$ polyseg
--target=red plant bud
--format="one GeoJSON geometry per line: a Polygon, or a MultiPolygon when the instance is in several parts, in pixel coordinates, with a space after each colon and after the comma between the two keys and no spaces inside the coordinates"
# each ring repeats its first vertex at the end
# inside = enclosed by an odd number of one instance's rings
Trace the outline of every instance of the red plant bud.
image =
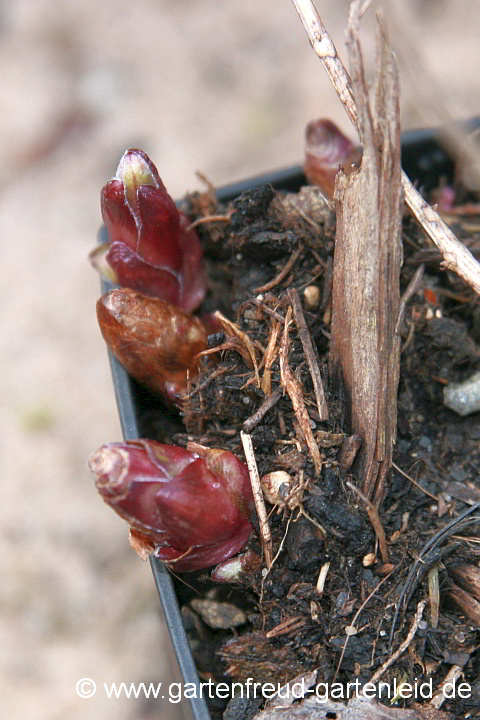
{"type": "Polygon", "coordinates": [[[166,190],[155,166],[142,150],[130,149],[125,152],[118,166],[116,176],[103,187],[101,195],[102,216],[109,234],[109,242],[93,251],[90,256],[91,262],[106,279],[172,303],[189,312],[194,310],[202,303],[206,289],[206,282],[201,245],[195,230],[186,231],[190,223],[187,217],[178,211],[174,202],[166,190]]]}
{"type": "Polygon", "coordinates": [[[96,477],[96,486],[106,503],[128,522],[135,540],[134,547],[149,551],[154,549],[155,555],[169,564],[174,570],[183,572],[203,569],[227,559],[242,549],[248,539],[252,529],[249,517],[253,503],[248,471],[245,465],[230,452],[196,446],[197,452],[147,439],[129,442],[105,444],[89,458],[89,467],[96,477]]]}
{"type": "Polygon", "coordinates": [[[320,187],[323,193],[329,198],[333,198],[336,174],[341,166],[347,174],[361,163],[362,150],[354,145],[339,129],[332,121],[325,119],[320,119],[307,124],[304,171],[309,183],[320,187]]]}
{"type": "Polygon", "coordinates": [[[127,288],[122,288],[105,293],[97,303],[97,318],[104,339],[114,354],[130,375],[176,404],[182,404],[179,395],[187,386],[187,371],[193,376],[198,370],[197,354],[208,348],[207,332],[201,320],[183,311],[174,305],[127,288]]]}

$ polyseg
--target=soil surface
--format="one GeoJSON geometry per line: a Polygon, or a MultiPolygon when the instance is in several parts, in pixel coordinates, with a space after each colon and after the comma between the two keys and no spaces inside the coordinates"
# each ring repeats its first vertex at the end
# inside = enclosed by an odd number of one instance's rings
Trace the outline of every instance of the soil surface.
{"type": "MultiPolygon", "coordinates": [[[[275,560],[267,576],[262,572],[259,524],[247,547],[252,554],[253,569],[228,588],[211,582],[207,572],[181,576],[176,586],[201,679],[286,683],[302,673],[317,668],[317,682],[366,682],[407,637],[420,601],[428,598],[434,578],[440,587],[437,610],[429,607],[410,649],[381,678],[386,682],[432,681],[435,692],[452,664],[462,663],[464,680],[472,687],[472,698],[444,703],[453,718],[473,717],[478,707],[480,658],[477,651],[480,616],[466,615],[455,600],[455,568],[466,563],[478,570],[480,513],[474,507],[480,500],[480,414],[461,418],[443,405],[443,387],[465,379],[480,367],[478,300],[455,275],[441,271],[438,256],[410,218],[405,217],[403,232],[405,254],[401,282],[404,293],[420,264],[424,264],[423,279],[406,305],[400,329],[403,344],[398,402],[398,435],[392,473],[379,515],[388,541],[388,557],[382,557],[365,505],[353,491],[357,476],[353,460],[346,460],[350,432],[336,398],[329,392],[327,358],[331,310],[330,295],[335,216],[317,188],[305,187],[297,194],[274,191],[268,184],[243,193],[230,205],[217,204],[210,195],[191,194],[182,205],[194,221],[203,215],[230,215],[230,222],[204,222],[198,226],[208,259],[210,292],[201,313],[217,307],[236,324],[240,332],[211,334],[209,345],[218,351],[205,357],[203,370],[190,384],[180,419],[186,430],[175,432],[175,416],[140,387],[141,435],[185,446],[190,440],[211,447],[223,447],[244,458],[240,429],[250,432],[260,476],[283,470],[283,482],[268,506],[275,560]],[[314,347],[313,364],[321,371],[330,418],[322,420],[315,395],[310,360],[301,337],[301,315],[314,347]],[[291,399],[293,382],[307,409],[308,426],[321,453],[322,472],[317,472],[303,420],[291,399]],[[294,381],[286,381],[282,362],[288,365],[294,381]],[[320,590],[318,585],[321,568],[326,573],[320,590]]],[[[480,211],[450,219],[457,233],[480,257],[480,211]]],[[[220,717],[225,705],[214,700],[211,712],[220,717]]]]}

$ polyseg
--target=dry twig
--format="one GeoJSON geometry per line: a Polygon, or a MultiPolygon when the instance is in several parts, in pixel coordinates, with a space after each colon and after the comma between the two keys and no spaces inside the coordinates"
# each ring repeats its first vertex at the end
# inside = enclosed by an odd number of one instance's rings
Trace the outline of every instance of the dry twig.
{"type": "Polygon", "coordinates": [[[430,497],[438,503],[440,499],[435,495],[431,493],[421,486],[418,482],[405,472],[392,461],[392,467],[404,477],[410,481],[414,485],[425,494],[430,497]]]}
{"type": "Polygon", "coordinates": [[[255,413],[245,420],[243,424],[243,430],[246,432],[250,432],[263,418],[268,411],[273,408],[283,395],[283,391],[279,388],[272,393],[272,394],[268,396],[255,413]]]}
{"type": "Polygon", "coordinates": [[[291,270],[296,262],[300,256],[302,252],[302,248],[297,248],[292,254],[289,259],[285,265],[276,277],[264,285],[256,288],[252,291],[256,294],[269,291],[275,287],[282,282],[291,270]]]}
{"type": "Polygon", "coordinates": [[[290,368],[288,361],[289,339],[289,328],[292,316],[292,309],[289,307],[286,318],[280,352],[280,366],[281,384],[290,397],[295,414],[304,436],[314,463],[317,477],[320,474],[323,460],[312,432],[310,425],[310,419],[306,408],[300,383],[295,378],[290,368]]]}
{"type": "Polygon", "coordinates": [[[248,433],[241,431],[240,434],[244,450],[251,483],[254,500],[260,527],[260,537],[267,567],[270,568],[272,561],[272,539],[262,490],[251,437],[248,433]]]}
{"type": "Polygon", "coordinates": [[[424,271],[424,264],[421,264],[417,269],[405,291],[401,298],[397,321],[395,331],[398,335],[402,323],[407,303],[419,289],[422,283],[424,271]]]}
{"type": "Polygon", "coordinates": [[[293,309],[294,316],[301,342],[305,353],[313,384],[320,420],[324,421],[328,420],[328,406],[326,401],[322,379],[310,333],[307,326],[303,312],[300,298],[296,289],[290,289],[288,293],[293,309]]]}
{"type": "Polygon", "coordinates": [[[378,541],[383,563],[385,564],[389,563],[388,549],[386,539],[385,532],[379,515],[378,510],[372,502],[354,485],[349,480],[345,484],[363,501],[366,506],[367,512],[375,532],[378,541]]]}
{"type": "MultiPolygon", "coordinates": [[[[257,385],[260,389],[261,384],[255,350],[254,346],[248,334],[242,331],[239,326],[224,317],[220,311],[216,311],[214,315],[221,324],[226,334],[231,337],[237,339],[245,346],[247,353],[242,355],[247,362],[249,358],[254,369],[257,385]]],[[[213,350],[219,350],[218,346],[217,348],[213,348],[213,350]]],[[[209,351],[205,351],[205,354],[209,351]]]]}
{"type": "MultiPolygon", "coordinates": [[[[480,295],[480,265],[444,222],[439,215],[421,196],[404,173],[401,174],[407,207],[442,254],[444,267],[455,272],[480,295]]],[[[353,125],[358,131],[358,117],[350,79],[345,67],[337,54],[335,46],[311,0],[292,0],[305,28],[313,49],[322,62],[353,125]]]]}
{"type": "Polygon", "coordinates": [[[411,643],[418,629],[427,601],[425,600],[418,603],[416,612],[412,626],[405,640],[399,647],[388,659],[375,673],[369,681],[371,683],[376,683],[384,674],[388,669],[403,653],[411,643]]]}

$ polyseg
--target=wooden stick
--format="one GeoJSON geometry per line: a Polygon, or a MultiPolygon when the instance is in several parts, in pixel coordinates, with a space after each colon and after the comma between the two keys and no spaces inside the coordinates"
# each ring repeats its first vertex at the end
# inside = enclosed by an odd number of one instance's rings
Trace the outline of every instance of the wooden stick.
{"type": "MultiPolygon", "coordinates": [[[[443,255],[443,266],[455,272],[480,295],[480,265],[444,222],[439,215],[421,196],[412,184],[406,174],[402,171],[402,180],[405,196],[405,201],[411,213],[443,255]]],[[[350,79],[346,69],[338,55],[334,44],[314,6],[312,0],[292,0],[304,26],[313,49],[322,62],[333,85],[354,127],[358,130],[358,117],[350,79]]]]}
{"type": "Polygon", "coordinates": [[[244,450],[251,483],[254,500],[260,527],[260,537],[264,553],[265,561],[268,569],[271,566],[273,557],[271,532],[268,523],[268,518],[263,495],[251,437],[248,433],[241,431],[240,435],[244,450]]]}

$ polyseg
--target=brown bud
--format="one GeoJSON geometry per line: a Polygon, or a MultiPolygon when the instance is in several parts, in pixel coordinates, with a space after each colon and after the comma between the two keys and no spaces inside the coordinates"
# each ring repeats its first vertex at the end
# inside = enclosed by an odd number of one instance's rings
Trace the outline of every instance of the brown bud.
{"type": "Polygon", "coordinates": [[[102,334],[107,344],[119,361],[132,377],[168,398],[172,402],[179,402],[179,393],[187,387],[187,371],[194,373],[198,371],[197,354],[207,348],[207,332],[201,320],[185,312],[171,303],[125,288],[110,291],[101,297],[97,304],[97,317],[102,334]]]}

